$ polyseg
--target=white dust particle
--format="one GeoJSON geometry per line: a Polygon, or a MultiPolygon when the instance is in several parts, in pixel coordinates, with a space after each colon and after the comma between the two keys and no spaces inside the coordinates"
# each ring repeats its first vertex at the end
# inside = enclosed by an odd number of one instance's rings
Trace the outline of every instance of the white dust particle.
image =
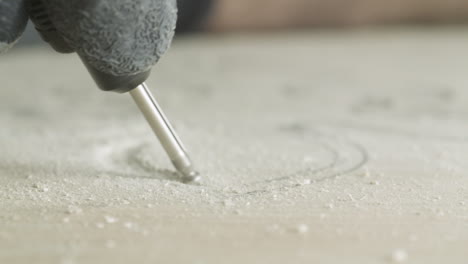
{"type": "Polygon", "coordinates": [[[310,180],[312,179],[306,179],[301,183],[304,185],[310,185],[312,181],[310,180]]]}
{"type": "Polygon", "coordinates": [[[365,177],[367,178],[371,176],[371,174],[369,168],[365,167],[364,170],[364,171],[361,175],[363,176],[361,177],[365,177]]]}
{"type": "Polygon", "coordinates": [[[125,228],[130,229],[131,229],[135,226],[134,223],[130,222],[126,222],[123,224],[125,228]]]}
{"type": "Polygon", "coordinates": [[[331,210],[332,209],[335,207],[333,203],[330,203],[325,206],[325,207],[331,210]]]}
{"type": "Polygon", "coordinates": [[[238,209],[233,212],[237,215],[242,215],[243,213],[243,211],[242,211],[238,209]]]}
{"type": "Polygon", "coordinates": [[[105,216],[104,217],[105,221],[110,224],[118,222],[118,219],[112,216],[107,215],[105,216]]]}
{"type": "Polygon", "coordinates": [[[35,182],[32,186],[33,188],[37,189],[41,192],[48,192],[49,190],[50,189],[46,186],[36,183],[35,182]]]}
{"type": "Polygon", "coordinates": [[[75,262],[71,259],[62,259],[60,262],[60,264],[74,264],[75,262]]]}
{"type": "Polygon", "coordinates": [[[266,230],[269,232],[274,233],[279,232],[280,228],[281,227],[277,224],[273,224],[268,226],[267,226],[266,230]]]}
{"type": "Polygon", "coordinates": [[[71,205],[67,207],[66,213],[71,214],[78,214],[82,213],[82,209],[76,206],[72,205],[71,205]]]}
{"type": "Polygon", "coordinates": [[[233,201],[229,200],[224,200],[223,202],[223,206],[228,207],[232,207],[234,205],[233,201]]]}
{"type": "Polygon", "coordinates": [[[315,161],[315,159],[313,157],[309,156],[304,156],[303,158],[303,162],[306,163],[311,163],[315,161]]]}
{"type": "Polygon", "coordinates": [[[69,223],[70,222],[70,218],[66,217],[61,220],[65,223],[69,223]]]}
{"type": "Polygon", "coordinates": [[[381,184],[379,183],[381,182],[374,180],[376,181],[371,181],[370,184],[372,185],[376,185],[376,186],[381,184]]]}
{"type": "Polygon", "coordinates": [[[98,222],[97,224],[96,222],[96,227],[100,229],[104,228],[105,227],[104,223],[100,222],[98,222]]]}
{"type": "Polygon", "coordinates": [[[407,252],[403,249],[397,249],[392,252],[391,257],[392,262],[397,263],[402,263],[408,260],[408,256],[407,252]]]}
{"type": "Polygon", "coordinates": [[[295,227],[295,231],[300,234],[306,234],[309,230],[309,229],[308,225],[304,224],[300,224],[295,227]]]}
{"type": "Polygon", "coordinates": [[[410,234],[412,235],[409,235],[408,239],[410,239],[408,240],[414,242],[418,240],[418,236],[414,234],[410,234]]]}
{"type": "Polygon", "coordinates": [[[445,216],[445,212],[441,209],[437,209],[436,211],[436,215],[441,217],[445,216]]]}
{"type": "Polygon", "coordinates": [[[110,179],[111,178],[108,174],[102,173],[99,174],[95,177],[102,179],[110,179]]]}
{"type": "Polygon", "coordinates": [[[117,243],[113,240],[107,240],[105,244],[106,247],[109,248],[115,248],[116,244],[117,243]]]}
{"type": "Polygon", "coordinates": [[[343,233],[343,229],[341,228],[336,228],[335,231],[337,235],[342,235],[343,233]]]}

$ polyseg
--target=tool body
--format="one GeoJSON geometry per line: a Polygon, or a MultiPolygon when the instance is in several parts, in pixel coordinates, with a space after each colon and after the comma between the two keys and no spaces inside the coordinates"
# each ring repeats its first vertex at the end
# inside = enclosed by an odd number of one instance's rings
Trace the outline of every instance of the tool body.
{"type": "Polygon", "coordinates": [[[0,25],[1,23],[0,32],[0,53],[6,52],[10,47],[14,45],[19,38],[23,32],[26,26],[28,19],[28,17],[25,6],[25,0],[0,0],[0,25]]]}
{"type": "Polygon", "coordinates": [[[63,53],[77,53],[100,89],[122,93],[129,92],[132,96],[161,143],[174,165],[185,181],[199,180],[198,174],[194,169],[186,151],[170,124],[144,83],[150,74],[152,66],[156,64],[169,47],[173,38],[177,17],[176,0],[27,0],[27,7],[29,15],[43,39],[47,42],[57,51],[63,53]]]}

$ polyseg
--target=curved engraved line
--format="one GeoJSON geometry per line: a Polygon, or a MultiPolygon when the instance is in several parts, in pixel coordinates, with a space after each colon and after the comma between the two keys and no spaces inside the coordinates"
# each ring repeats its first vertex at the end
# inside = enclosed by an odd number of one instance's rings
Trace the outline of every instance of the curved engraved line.
{"type": "MultiPolygon", "coordinates": [[[[369,160],[369,155],[366,149],[361,145],[356,142],[349,141],[348,143],[352,145],[359,152],[361,157],[360,161],[356,164],[348,168],[338,172],[319,178],[321,179],[312,180],[313,183],[321,182],[351,173],[358,170],[364,166],[369,160]]],[[[233,197],[236,197],[250,195],[262,194],[269,193],[273,191],[277,191],[280,190],[307,186],[308,185],[292,184],[282,186],[278,188],[268,189],[264,189],[254,190],[243,193],[238,194],[233,197]]]]}
{"type": "Polygon", "coordinates": [[[313,175],[326,170],[335,166],[338,160],[339,154],[336,150],[327,145],[323,143],[320,144],[331,153],[331,158],[332,156],[331,162],[330,162],[324,166],[315,169],[309,168],[293,173],[289,176],[284,176],[276,178],[253,182],[248,183],[248,185],[252,185],[264,183],[270,183],[280,181],[289,180],[293,178],[299,177],[299,175],[304,174],[309,174],[313,175]]]}
{"type": "Polygon", "coordinates": [[[335,173],[334,175],[328,176],[329,177],[319,179],[313,182],[323,181],[323,180],[332,178],[344,175],[344,174],[348,174],[356,171],[363,167],[369,160],[369,155],[367,150],[361,145],[359,143],[350,141],[349,143],[353,145],[358,152],[360,153],[361,159],[356,165],[352,166],[348,169],[346,169],[340,172],[335,173]]]}
{"type": "MultiPolygon", "coordinates": [[[[153,167],[149,167],[143,162],[136,158],[137,154],[144,150],[145,144],[141,144],[129,148],[124,152],[123,159],[133,170],[141,170],[151,175],[133,175],[132,178],[138,178],[136,177],[176,181],[178,180],[175,173],[167,170],[159,170],[153,167]],[[157,177],[156,173],[163,177],[157,177]]],[[[329,163],[322,167],[314,169],[310,168],[298,171],[293,173],[289,176],[285,176],[267,180],[248,183],[241,185],[244,187],[252,187],[252,185],[262,184],[268,184],[275,182],[290,180],[301,177],[305,177],[313,175],[332,169],[337,166],[338,161],[340,157],[340,152],[328,144],[322,142],[318,142],[331,154],[332,159],[329,163]]],[[[361,168],[368,162],[369,156],[367,150],[361,145],[349,139],[342,139],[335,137],[342,140],[360,153],[361,159],[350,167],[323,177],[316,179],[311,179],[312,182],[315,183],[334,178],[351,173],[361,168]]],[[[267,189],[268,185],[258,189],[232,195],[227,194],[228,197],[236,197],[246,195],[251,195],[267,193],[274,191],[292,188],[303,187],[305,185],[295,184],[288,184],[277,188],[267,189]]],[[[221,196],[226,197],[220,189],[212,189],[220,192],[221,196]]],[[[113,172],[117,175],[124,177],[123,174],[113,172]]],[[[113,157],[112,162],[117,163],[113,157]]]]}
{"type": "MultiPolygon", "coordinates": [[[[290,180],[301,177],[304,177],[304,174],[307,174],[309,176],[317,174],[328,169],[332,168],[336,165],[339,158],[339,151],[326,144],[322,143],[320,144],[330,151],[330,153],[333,153],[333,159],[331,163],[323,167],[315,169],[307,169],[293,173],[291,175],[263,181],[253,182],[253,184],[268,183],[279,181],[283,181],[290,180]]],[[[361,153],[363,165],[368,162],[368,156],[367,152],[364,147],[355,142],[351,140],[337,137],[332,137],[345,142],[350,145],[355,149],[356,149],[361,153]]],[[[313,183],[322,179],[326,179],[334,177],[332,176],[328,176],[318,179],[311,179],[313,183]]],[[[315,136],[326,138],[320,131],[316,131],[315,136]]],[[[349,171],[341,172],[342,174],[347,173],[354,171],[354,170],[349,171]]],[[[358,163],[359,167],[363,166],[358,163]]]]}
{"type": "Polygon", "coordinates": [[[146,144],[143,143],[135,146],[128,146],[124,148],[122,152],[117,152],[121,155],[111,155],[109,159],[111,163],[121,168],[123,162],[132,170],[124,173],[120,170],[106,170],[101,172],[107,173],[118,177],[135,179],[136,178],[146,179],[163,180],[182,182],[177,172],[166,169],[160,169],[149,166],[136,157],[141,152],[145,149],[146,144]]]}
{"type": "MultiPolygon", "coordinates": [[[[296,172],[291,175],[272,179],[268,179],[263,181],[251,182],[249,184],[271,183],[273,182],[289,180],[300,177],[300,175],[306,174],[313,175],[334,167],[337,163],[339,158],[339,152],[333,148],[329,145],[322,142],[318,142],[319,145],[321,145],[332,154],[332,161],[328,164],[322,167],[314,169],[309,168],[301,171],[296,172]]],[[[316,139],[317,138],[326,139],[331,137],[323,134],[320,130],[316,129],[310,129],[316,139]]],[[[308,136],[302,132],[302,136],[304,140],[308,136]]]]}
{"type": "MultiPolygon", "coordinates": [[[[142,170],[146,173],[151,174],[153,178],[158,179],[162,179],[177,180],[178,177],[174,178],[170,178],[178,174],[174,173],[170,173],[166,170],[159,170],[153,167],[149,166],[136,157],[141,152],[145,150],[145,144],[139,144],[139,145],[127,148],[127,151],[124,152],[124,161],[134,170],[142,170]],[[154,177],[154,173],[162,174],[164,177],[154,177]]],[[[339,155],[338,151],[327,144],[319,141],[318,145],[321,145],[324,150],[328,152],[331,157],[331,161],[327,164],[321,167],[317,168],[309,168],[299,171],[293,173],[289,176],[285,176],[272,179],[269,179],[262,181],[251,182],[243,184],[242,186],[247,187],[254,187],[251,185],[264,184],[268,184],[274,182],[289,180],[299,177],[305,174],[313,175],[334,167],[339,159],[339,155]]],[[[146,175],[141,177],[147,178],[150,175],[146,175]]]]}

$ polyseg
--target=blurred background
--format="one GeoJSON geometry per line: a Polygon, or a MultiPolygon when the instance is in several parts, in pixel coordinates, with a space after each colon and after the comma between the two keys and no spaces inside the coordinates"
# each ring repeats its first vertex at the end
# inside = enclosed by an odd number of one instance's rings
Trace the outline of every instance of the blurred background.
{"type": "MultiPolygon", "coordinates": [[[[223,33],[245,31],[274,31],[295,30],[309,28],[334,28],[347,29],[359,27],[390,25],[422,25],[426,26],[462,24],[468,22],[468,0],[462,0],[178,0],[179,12],[179,19],[177,29],[178,35],[203,32],[207,33],[223,33]]],[[[26,32],[19,44],[20,46],[40,43],[40,39],[30,23],[26,32]]]]}

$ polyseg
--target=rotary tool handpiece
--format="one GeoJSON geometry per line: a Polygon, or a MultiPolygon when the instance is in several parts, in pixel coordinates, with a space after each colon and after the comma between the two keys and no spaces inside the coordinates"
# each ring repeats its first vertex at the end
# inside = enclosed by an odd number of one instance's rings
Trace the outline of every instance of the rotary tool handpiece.
{"type": "Polygon", "coordinates": [[[28,20],[28,16],[25,7],[25,0],[0,0],[0,53],[6,52],[10,47],[14,45],[24,31],[26,25],[28,20]]]}
{"type": "Polygon", "coordinates": [[[152,66],[156,63],[169,47],[173,37],[177,16],[176,0],[31,0],[27,0],[28,13],[42,37],[47,42],[57,51],[63,53],[76,52],[79,56],[99,87],[105,91],[113,91],[121,93],[129,92],[144,115],[166,151],[175,167],[187,181],[198,180],[198,174],[194,169],[185,149],[144,83],[148,77],[152,66]]]}

